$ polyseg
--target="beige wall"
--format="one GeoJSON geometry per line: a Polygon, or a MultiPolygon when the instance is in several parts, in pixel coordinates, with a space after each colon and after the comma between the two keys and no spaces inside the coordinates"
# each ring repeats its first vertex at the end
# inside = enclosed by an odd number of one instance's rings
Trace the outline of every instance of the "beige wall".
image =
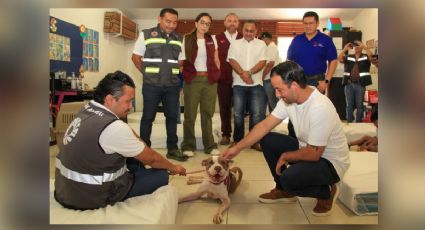
{"type": "Polygon", "coordinates": [[[352,22],[353,29],[354,28],[362,31],[362,39],[364,43],[368,40],[373,39],[378,39],[378,9],[374,8],[372,9],[366,9],[362,10],[360,14],[355,17],[352,22]]]}

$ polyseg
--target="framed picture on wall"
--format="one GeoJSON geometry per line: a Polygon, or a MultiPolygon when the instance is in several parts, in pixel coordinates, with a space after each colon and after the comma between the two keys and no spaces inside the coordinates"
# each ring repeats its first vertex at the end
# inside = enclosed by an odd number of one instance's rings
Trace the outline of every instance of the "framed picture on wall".
{"type": "Polygon", "coordinates": [[[87,35],[84,39],[83,44],[83,66],[85,71],[94,72],[98,72],[99,68],[99,32],[96,31],[91,29],[87,29],[87,35]]]}

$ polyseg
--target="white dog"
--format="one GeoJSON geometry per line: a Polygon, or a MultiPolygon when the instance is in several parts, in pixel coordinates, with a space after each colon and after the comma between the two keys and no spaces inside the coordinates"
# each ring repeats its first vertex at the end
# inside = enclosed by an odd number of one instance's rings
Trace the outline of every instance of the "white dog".
{"type": "Polygon", "coordinates": [[[242,170],[238,167],[234,167],[229,170],[229,164],[233,162],[232,160],[225,159],[218,156],[213,156],[209,158],[202,161],[202,165],[206,167],[208,178],[198,177],[192,176],[188,178],[188,184],[201,183],[201,184],[196,192],[187,195],[179,198],[179,203],[193,200],[201,198],[205,194],[212,199],[220,199],[222,203],[216,214],[214,216],[212,221],[216,224],[220,224],[223,220],[223,212],[229,208],[230,204],[230,199],[228,194],[234,192],[240,183],[242,178],[242,170]]]}

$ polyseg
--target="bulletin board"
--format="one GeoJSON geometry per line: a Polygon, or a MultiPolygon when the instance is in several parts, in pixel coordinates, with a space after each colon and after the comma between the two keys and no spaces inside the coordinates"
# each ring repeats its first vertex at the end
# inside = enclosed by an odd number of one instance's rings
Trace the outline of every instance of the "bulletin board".
{"type": "Polygon", "coordinates": [[[83,43],[83,39],[80,34],[79,26],[69,23],[54,17],[49,16],[49,52],[50,72],[54,72],[64,70],[67,72],[67,75],[71,75],[71,72],[79,73],[80,66],[82,65],[83,43]],[[50,39],[54,39],[54,42],[50,42],[50,39]]]}

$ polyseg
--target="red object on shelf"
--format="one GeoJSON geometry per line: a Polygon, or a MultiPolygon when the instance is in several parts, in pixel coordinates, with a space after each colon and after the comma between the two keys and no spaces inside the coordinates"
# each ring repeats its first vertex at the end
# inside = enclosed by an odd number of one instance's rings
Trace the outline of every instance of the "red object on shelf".
{"type": "Polygon", "coordinates": [[[376,90],[369,90],[368,93],[368,102],[371,104],[377,104],[378,102],[378,91],[376,90]]]}
{"type": "Polygon", "coordinates": [[[369,110],[368,112],[367,110],[365,117],[363,117],[363,122],[365,122],[370,123],[371,121],[371,110],[369,110]]]}

